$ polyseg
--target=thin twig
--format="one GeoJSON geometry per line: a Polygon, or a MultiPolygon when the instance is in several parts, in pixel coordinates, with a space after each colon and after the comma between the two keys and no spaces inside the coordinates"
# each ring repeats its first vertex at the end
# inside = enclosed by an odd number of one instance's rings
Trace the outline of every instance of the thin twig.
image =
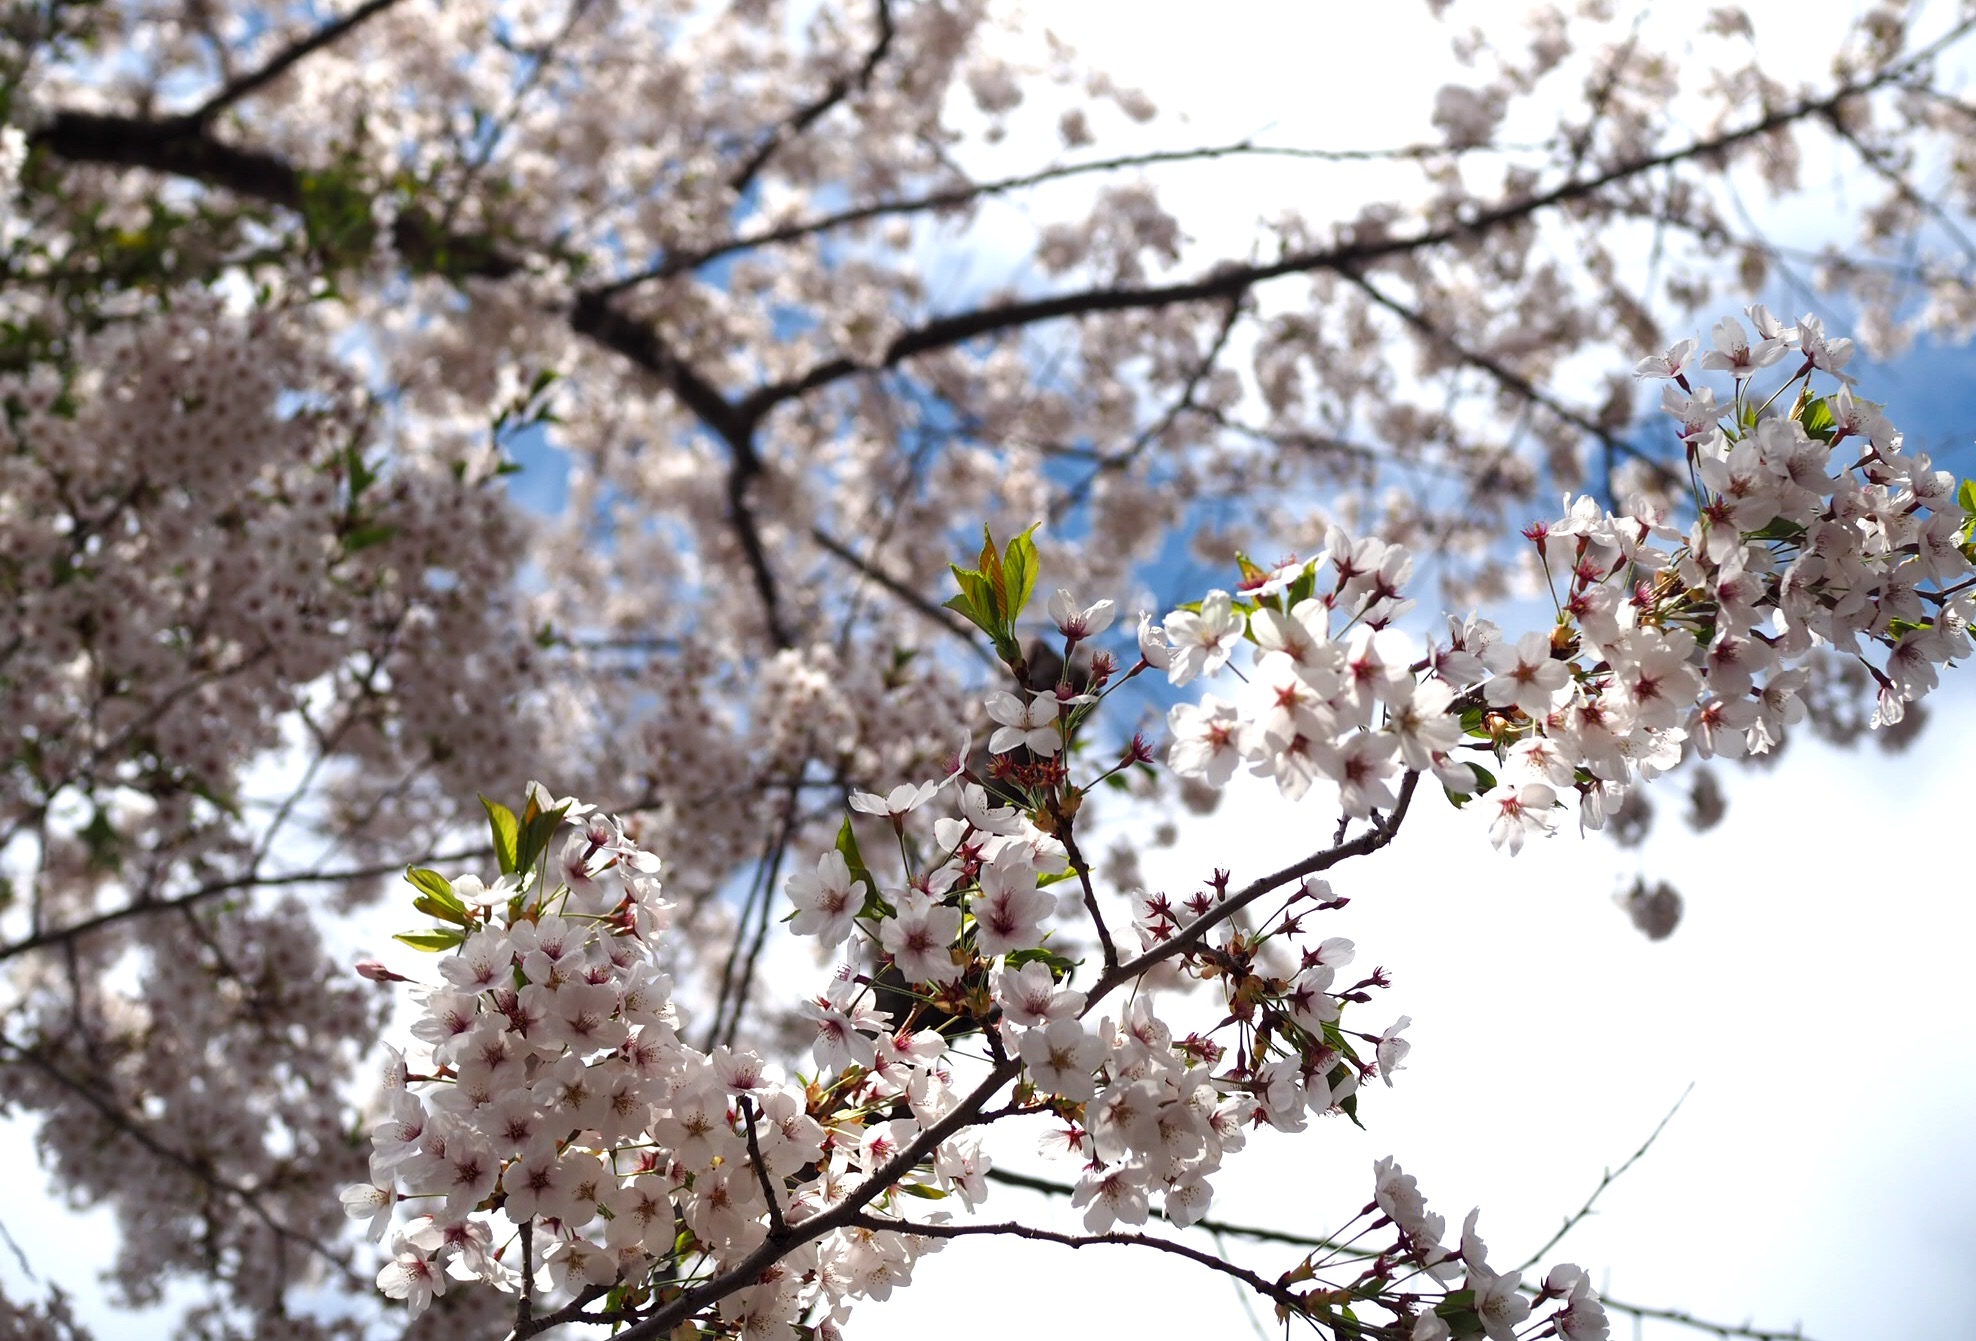
{"type": "MultiPolygon", "coordinates": [[[[1351,1248],[1337,1240],[1236,1223],[1210,1217],[1204,1217],[1187,1226],[1215,1234],[1309,1248],[1321,1248],[1353,1258],[1370,1258],[1377,1255],[1351,1248]]],[[[986,1176],[989,1180],[1054,1196],[1070,1197],[1076,1190],[1074,1185],[995,1167],[988,1170],[986,1176]]]]}
{"type": "Polygon", "coordinates": [[[777,1192],[765,1164],[759,1144],[755,1106],[750,1096],[743,1095],[738,1099],[746,1130],[746,1139],[749,1156],[767,1205],[770,1224],[770,1241],[779,1241],[788,1235],[788,1227],[783,1216],[777,1192]]]}
{"type": "Polygon", "coordinates": [[[342,17],[327,23],[287,46],[254,71],[230,81],[184,119],[198,126],[211,120],[217,113],[259,91],[307,57],[337,41],[374,16],[394,6],[400,0],[367,0],[364,4],[342,17]]]}
{"type": "Polygon", "coordinates": [[[1090,876],[1090,866],[1079,849],[1073,833],[1074,823],[1065,816],[1059,826],[1057,835],[1063,844],[1072,869],[1076,872],[1082,889],[1084,907],[1093,924],[1100,942],[1106,974],[1118,969],[1118,953],[1112,936],[1099,906],[1090,876]]]}
{"type": "Polygon", "coordinates": [[[1638,448],[1574,407],[1567,405],[1492,355],[1470,348],[1434,324],[1425,314],[1386,293],[1355,268],[1345,267],[1338,272],[1379,306],[1393,313],[1425,339],[1494,379],[1497,383],[1524,400],[1543,409],[1598,440],[1609,452],[1631,458],[1649,466],[1665,483],[1678,488],[1684,480],[1672,467],[1638,448]]]}
{"type": "MultiPolygon", "coordinates": [[[[294,872],[277,875],[246,874],[207,884],[168,898],[130,904],[60,928],[40,931],[0,948],[0,961],[52,945],[63,943],[133,918],[180,910],[223,894],[245,890],[307,884],[333,884],[385,876],[404,871],[404,863],[396,862],[327,872],[294,872]]],[[[483,848],[433,856],[423,859],[436,865],[482,859],[491,855],[491,849],[483,848]]]]}
{"type": "Polygon", "coordinates": [[[1637,1150],[1615,1169],[1608,1168],[1581,1208],[1566,1218],[1558,1230],[1515,1269],[1519,1271],[1529,1270],[1554,1248],[1580,1223],[1590,1215],[1599,1197],[1645,1155],[1671,1121],[1693,1089],[1692,1081],[1637,1150]]]}
{"type": "MultiPolygon", "coordinates": [[[[1103,1245],[1135,1246],[1180,1256],[1236,1279],[1296,1316],[1306,1316],[1306,1304],[1297,1293],[1207,1252],[1154,1235],[1132,1232],[1116,1232],[1076,1235],[1047,1230],[1017,1222],[977,1224],[930,1224],[857,1214],[849,1219],[846,1227],[943,1239],[993,1235],[1053,1243],[1073,1248],[1103,1245]]],[[[1386,1335],[1386,1329],[1368,1326],[1361,1333],[1367,1337],[1386,1335]]]]}

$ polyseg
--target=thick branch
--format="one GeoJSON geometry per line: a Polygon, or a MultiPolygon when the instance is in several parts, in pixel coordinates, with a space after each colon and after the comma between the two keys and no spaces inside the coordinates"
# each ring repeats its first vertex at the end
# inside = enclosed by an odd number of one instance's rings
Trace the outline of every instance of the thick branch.
{"type": "MultiPolygon", "coordinates": [[[[182,177],[268,204],[300,212],[306,208],[308,173],[275,154],[237,147],[212,137],[208,127],[190,116],[160,121],[65,109],[29,136],[30,147],[72,162],[143,169],[182,177]]],[[[523,270],[523,262],[484,235],[448,231],[420,208],[404,209],[392,223],[392,243],[415,272],[443,272],[453,278],[505,279],[523,270]]]]}

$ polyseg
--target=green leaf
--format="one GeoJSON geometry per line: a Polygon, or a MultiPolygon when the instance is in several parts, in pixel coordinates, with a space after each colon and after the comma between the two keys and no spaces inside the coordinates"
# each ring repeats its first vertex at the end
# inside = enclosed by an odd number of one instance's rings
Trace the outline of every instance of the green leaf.
{"type": "Polygon", "coordinates": [[[1352,1122],[1356,1126],[1363,1130],[1367,1129],[1357,1115],[1357,1093],[1348,1095],[1340,1101],[1339,1108],[1352,1122]]]}
{"type": "Polygon", "coordinates": [[[1806,402],[1799,415],[1799,421],[1810,436],[1829,442],[1833,435],[1836,421],[1828,401],[1822,397],[1806,402]]]}
{"type": "Polygon", "coordinates": [[[501,875],[515,874],[517,868],[519,825],[517,819],[511,810],[483,795],[479,798],[488,815],[493,844],[501,875]]]}
{"type": "Polygon", "coordinates": [[[1444,786],[1444,792],[1452,804],[1459,808],[1471,801],[1475,795],[1491,790],[1499,784],[1495,775],[1479,764],[1464,760],[1476,775],[1476,786],[1473,792],[1465,793],[1457,793],[1444,786]]]}
{"type": "Polygon", "coordinates": [[[415,908],[437,918],[462,925],[469,925],[472,919],[468,909],[455,895],[449,881],[438,872],[425,868],[408,868],[407,878],[421,893],[412,901],[415,908]]]}
{"type": "Polygon", "coordinates": [[[398,528],[394,524],[371,523],[357,526],[342,535],[342,547],[346,553],[354,553],[388,541],[397,534],[398,528]]]}
{"type": "Polygon", "coordinates": [[[1779,517],[1771,520],[1758,530],[1744,533],[1746,538],[1760,540],[1796,540],[1802,538],[1806,529],[1804,525],[1779,517]]]}
{"type": "Polygon", "coordinates": [[[1009,608],[1008,595],[1008,581],[1001,556],[997,549],[990,530],[984,525],[984,546],[979,557],[979,572],[986,580],[993,598],[989,606],[999,624],[1005,618],[1009,608]]]}
{"type": "Polygon", "coordinates": [[[1006,548],[1002,563],[1006,581],[1004,612],[1004,627],[1010,631],[1031,598],[1040,573],[1040,560],[1032,536],[1041,523],[1036,523],[1012,539],[1006,548]]]}
{"type": "Polygon", "coordinates": [[[115,872],[121,869],[122,838],[103,809],[97,808],[89,823],[79,832],[87,851],[87,864],[90,870],[115,872]]]}
{"type": "Polygon", "coordinates": [[[413,899],[413,908],[443,921],[452,922],[463,926],[470,925],[470,920],[464,909],[455,904],[451,905],[431,895],[421,894],[413,899]]]}
{"type": "Polygon", "coordinates": [[[947,1191],[925,1185],[915,1184],[900,1184],[897,1190],[908,1195],[929,1200],[939,1200],[944,1199],[949,1195],[947,1191]]]}
{"type": "Polygon", "coordinates": [[[877,883],[863,861],[854,830],[847,815],[842,823],[834,845],[836,850],[842,855],[854,883],[862,881],[867,892],[858,917],[888,917],[896,915],[896,909],[879,895],[877,883]]]}
{"type": "Polygon", "coordinates": [[[569,808],[567,804],[547,813],[532,804],[527,808],[535,813],[523,821],[517,842],[516,871],[525,871],[533,869],[562,823],[569,808]]]}
{"type": "Polygon", "coordinates": [[[1316,587],[1316,562],[1307,562],[1297,577],[1290,585],[1286,594],[1286,607],[1293,610],[1298,604],[1314,595],[1316,587]]]}
{"type": "Polygon", "coordinates": [[[1005,956],[1008,967],[1019,969],[1028,963],[1037,962],[1045,964],[1051,969],[1053,977],[1059,981],[1065,979],[1081,964],[1081,960],[1074,961],[1045,947],[1031,947],[1010,952],[1005,956]]]}
{"type": "Polygon", "coordinates": [[[359,446],[353,443],[345,448],[344,457],[349,497],[353,504],[378,478],[377,472],[366,462],[359,446]]]}
{"type": "Polygon", "coordinates": [[[953,609],[992,637],[998,634],[996,610],[992,588],[987,579],[979,572],[949,565],[961,589],[961,594],[945,603],[946,608],[953,609]]]}
{"type": "Polygon", "coordinates": [[[408,867],[406,879],[424,894],[456,908],[464,908],[453,892],[449,880],[438,872],[428,868],[408,867]]]}
{"type": "Polygon", "coordinates": [[[394,934],[393,939],[419,950],[434,953],[441,952],[457,947],[465,940],[465,931],[448,928],[435,928],[430,930],[394,934]]]}

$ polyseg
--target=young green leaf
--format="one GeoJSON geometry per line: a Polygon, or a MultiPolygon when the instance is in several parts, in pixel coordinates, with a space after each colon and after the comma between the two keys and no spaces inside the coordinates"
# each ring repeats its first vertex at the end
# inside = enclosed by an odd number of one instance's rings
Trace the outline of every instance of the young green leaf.
{"type": "Polygon", "coordinates": [[[517,842],[516,869],[521,872],[533,869],[562,823],[568,809],[567,804],[548,812],[540,812],[538,807],[530,806],[536,813],[522,824],[517,842]]]}
{"type": "Polygon", "coordinates": [[[1006,599],[1004,607],[1004,628],[1012,634],[1014,625],[1031,598],[1039,576],[1040,560],[1032,537],[1040,522],[1011,539],[1006,548],[1002,564],[1006,582],[1006,599]]]}
{"type": "Polygon", "coordinates": [[[513,874],[517,869],[519,826],[517,819],[510,809],[482,795],[480,799],[488,816],[493,845],[501,875],[513,874]]]}
{"type": "Polygon", "coordinates": [[[428,952],[438,953],[457,947],[464,941],[466,933],[461,929],[437,928],[430,930],[395,934],[393,938],[415,949],[428,952]]]}

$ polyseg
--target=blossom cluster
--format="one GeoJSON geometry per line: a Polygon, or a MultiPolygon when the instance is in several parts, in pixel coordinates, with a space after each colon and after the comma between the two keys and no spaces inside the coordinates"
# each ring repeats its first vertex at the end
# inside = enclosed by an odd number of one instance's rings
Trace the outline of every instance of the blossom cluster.
{"type": "Polygon", "coordinates": [[[1510,1341],[1525,1327],[1524,1335],[1561,1337],[1566,1341],[1599,1341],[1609,1335],[1606,1311],[1584,1271],[1571,1263],[1554,1266],[1535,1289],[1523,1286],[1521,1270],[1501,1271],[1489,1266],[1486,1245],[1477,1233],[1478,1210],[1470,1212],[1454,1245],[1445,1241],[1446,1223],[1441,1215],[1428,1211],[1415,1179],[1404,1173],[1394,1159],[1376,1161],[1374,1199],[1361,1214],[1372,1216],[1371,1232],[1390,1227],[1396,1232],[1393,1242],[1376,1253],[1361,1275],[1359,1287],[1411,1322],[1401,1334],[1410,1341],[1441,1341],[1479,1331],[1494,1341],[1510,1341]]]}
{"type": "MultiPolygon", "coordinates": [[[[507,823],[506,872],[493,882],[414,871],[420,907],[452,926],[404,938],[425,948],[450,948],[410,1030],[424,1052],[418,1070],[396,1053],[387,1080],[390,1113],[372,1129],[371,1182],[346,1189],[345,1209],[382,1239],[401,1201],[422,1212],[392,1232],[392,1260],[377,1277],[382,1291],[420,1311],[453,1280],[474,1280],[542,1300],[615,1286],[629,1305],[667,1301],[814,1217],[882,1170],[898,1182],[897,1156],[952,1105],[937,1035],[898,1028],[840,986],[815,1003],[818,1019],[843,1021],[834,1054],[843,1068],[833,1081],[794,1082],[755,1052],[721,1045],[704,1052],[681,1041],[670,981],[654,964],[673,912],[661,889],[660,864],[610,818],[536,790],[519,820],[495,805],[497,844],[507,823]],[[551,856],[548,841],[565,818],[573,825],[551,856]]],[[[908,1236],[845,1228],[796,1244],[752,1285],[723,1299],[720,1317],[747,1335],[789,1335],[788,1323],[841,1321],[855,1299],[883,1295],[907,1278],[923,1244],[908,1236]]],[[[976,1198],[986,1165],[965,1137],[910,1165],[915,1190],[976,1198]]]]}
{"type": "Polygon", "coordinates": [[[1909,454],[1880,407],[1853,394],[1849,340],[1829,337],[1814,316],[1787,328],[1760,306],[1750,309],[1756,338],[1734,317],[1716,326],[1714,349],[1698,357],[1694,339],[1639,364],[1637,376],[1667,380],[1662,408],[1676,420],[1696,512],[1685,528],[1645,503],[1616,514],[1589,497],[1566,500],[1565,516],[1525,530],[1557,611],[1552,627],[1509,637],[1489,619],[1450,621],[1446,638],[1422,648],[1392,624],[1412,604],[1401,595],[1412,564],[1406,550],[1332,529],[1322,556],[1265,571],[1249,567],[1247,584],[1140,626],[1142,654],[1177,686],[1216,673],[1246,641],[1253,666],[1232,702],[1209,694],[1170,710],[1172,768],[1219,787],[1243,764],[1295,798],[1326,777],[1349,818],[1391,806],[1402,771],[1432,771],[1457,798],[1479,791],[1494,843],[1515,852],[1529,833],[1550,831],[1562,796],[1575,796],[1584,827],[1600,828],[1631,786],[1677,764],[1688,749],[1704,757],[1767,752],[1805,711],[1806,657],[1820,647],[1858,658],[1879,687],[1874,724],[1900,721],[1906,704],[1936,686],[1939,666],[1971,652],[1971,494],[1923,454],[1909,454]],[[1757,374],[1792,356],[1785,382],[1760,398],[1757,374]],[[1728,399],[1689,377],[1703,370],[1729,375],[1728,399]],[[1813,390],[1820,374],[1837,384],[1826,396],[1813,390]]]}

